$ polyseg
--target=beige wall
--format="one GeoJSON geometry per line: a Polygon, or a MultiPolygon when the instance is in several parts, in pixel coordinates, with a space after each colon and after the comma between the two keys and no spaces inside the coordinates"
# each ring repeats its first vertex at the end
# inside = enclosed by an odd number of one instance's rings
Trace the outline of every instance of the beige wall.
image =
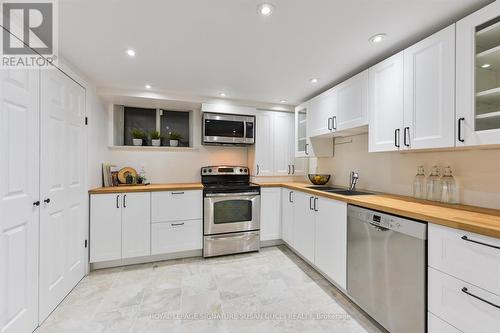
{"type": "Polygon", "coordinates": [[[461,203],[473,205],[500,209],[500,149],[495,149],[452,151],[419,152],[403,153],[396,152],[384,153],[368,153],[368,139],[367,134],[348,138],[347,142],[352,139],[351,143],[335,144],[335,156],[331,158],[320,158],[311,160],[311,173],[317,168],[317,172],[333,174],[333,183],[340,185],[347,185],[349,181],[349,171],[354,170],[359,171],[360,177],[358,187],[371,190],[404,195],[411,195],[413,179],[419,165],[424,165],[427,175],[434,164],[442,167],[450,165],[460,185],[461,191],[461,203]]]}

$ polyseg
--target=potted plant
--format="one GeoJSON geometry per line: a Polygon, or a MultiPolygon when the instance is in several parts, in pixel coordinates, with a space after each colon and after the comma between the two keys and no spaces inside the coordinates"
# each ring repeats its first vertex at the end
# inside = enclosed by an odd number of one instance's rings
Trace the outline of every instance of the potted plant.
{"type": "Polygon", "coordinates": [[[143,145],[143,141],[146,137],[146,135],[142,130],[134,128],[134,129],[131,130],[132,139],[134,147],[135,146],[141,146],[143,145]]]}
{"type": "Polygon", "coordinates": [[[179,133],[175,132],[170,132],[169,137],[169,142],[170,146],[175,147],[177,147],[179,144],[179,140],[183,138],[182,137],[179,133]]]}
{"type": "Polygon", "coordinates": [[[157,131],[152,131],[150,134],[152,146],[157,147],[159,147],[161,144],[161,137],[159,132],[157,131]]]}

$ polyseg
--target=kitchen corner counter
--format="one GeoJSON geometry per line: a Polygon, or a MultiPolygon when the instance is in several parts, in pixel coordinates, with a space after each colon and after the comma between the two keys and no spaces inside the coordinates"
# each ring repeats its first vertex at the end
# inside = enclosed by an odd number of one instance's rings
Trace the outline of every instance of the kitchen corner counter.
{"type": "Polygon", "coordinates": [[[328,193],[308,188],[312,184],[292,182],[273,182],[271,183],[258,183],[263,187],[282,187],[312,194],[312,195],[334,199],[346,202],[355,205],[388,213],[458,229],[485,235],[491,237],[500,238],[500,210],[491,209],[464,205],[455,205],[436,203],[424,200],[420,200],[409,197],[385,194],[381,194],[350,196],[346,196],[333,193],[328,193]]]}
{"type": "Polygon", "coordinates": [[[168,191],[194,190],[199,190],[203,189],[203,185],[200,183],[169,183],[167,184],[157,184],[125,186],[106,187],[102,187],[96,188],[89,190],[89,194],[100,194],[119,193],[142,192],[168,191]]]}

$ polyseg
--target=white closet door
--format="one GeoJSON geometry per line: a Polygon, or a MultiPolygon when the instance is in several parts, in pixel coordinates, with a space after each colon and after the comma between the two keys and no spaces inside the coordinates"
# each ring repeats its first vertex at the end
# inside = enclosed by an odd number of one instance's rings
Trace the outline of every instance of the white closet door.
{"type": "Polygon", "coordinates": [[[23,70],[0,70],[0,218],[0,332],[7,333],[31,332],[37,327],[38,309],[37,297],[38,293],[38,230],[39,208],[34,203],[39,200],[39,107],[38,103],[39,89],[39,71],[23,70]]]}
{"type": "Polygon", "coordinates": [[[60,71],[55,69],[41,71],[41,173],[40,247],[40,280],[39,319],[41,323],[84,275],[86,266],[84,242],[86,223],[86,193],[85,186],[86,144],[84,126],[85,102],[85,90],[60,71]]]}

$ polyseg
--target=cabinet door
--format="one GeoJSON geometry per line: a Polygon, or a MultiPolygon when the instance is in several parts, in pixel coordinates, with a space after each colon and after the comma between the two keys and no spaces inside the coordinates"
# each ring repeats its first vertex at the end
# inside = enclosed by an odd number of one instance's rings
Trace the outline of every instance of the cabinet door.
{"type": "Polygon", "coordinates": [[[261,241],[281,239],[281,188],[261,188],[261,210],[260,233],[261,241]]]}
{"type": "Polygon", "coordinates": [[[294,191],[287,189],[283,188],[282,191],[282,206],[281,204],[282,210],[282,239],[288,244],[294,248],[294,197],[294,191]]]}
{"type": "Polygon", "coordinates": [[[254,160],[252,170],[252,174],[255,176],[272,176],[274,171],[274,159],[273,152],[274,140],[273,112],[258,112],[256,118],[256,141],[254,146],[255,152],[254,160]]]}
{"type": "Polygon", "coordinates": [[[318,198],[316,206],[315,253],[315,265],[331,279],[346,290],[347,254],[347,203],[325,198],[318,198]]]}
{"type": "Polygon", "coordinates": [[[309,103],[307,102],[300,105],[295,108],[295,141],[294,145],[295,153],[294,155],[297,157],[306,157],[307,137],[307,112],[309,107],[309,103]]]}
{"type": "Polygon", "coordinates": [[[315,230],[315,213],[312,208],[314,197],[308,194],[301,192],[294,192],[294,249],[311,263],[314,263],[314,254],[315,250],[314,246],[315,230]]]}
{"type": "Polygon", "coordinates": [[[39,207],[33,204],[39,200],[39,118],[40,114],[39,103],[39,71],[23,69],[1,69],[0,74],[0,142],[0,211],[0,287],[0,333],[32,332],[36,327],[38,322],[38,301],[39,207]]]}
{"type": "Polygon", "coordinates": [[[143,256],[147,256],[151,254],[150,247],[150,231],[151,221],[150,217],[151,197],[151,192],[146,192],[142,193],[126,193],[122,194],[123,198],[122,211],[122,258],[130,258],[143,256]]]}
{"type": "Polygon", "coordinates": [[[456,123],[457,129],[456,146],[464,146],[490,144],[500,144],[500,63],[499,59],[500,55],[500,26],[498,22],[500,15],[500,2],[496,1],[491,4],[462,19],[456,23],[456,123]]]}
{"type": "Polygon", "coordinates": [[[293,136],[293,113],[277,112],[274,114],[273,135],[274,145],[273,149],[274,161],[274,176],[286,176],[292,174],[292,165],[293,163],[292,158],[293,136]]]}
{"type": "Polygon", "coordinates": [[[462,333],[454,327],[432,314],[432,313],[428,312],[428,333],[462,333]]]}
{"type": "Polygon", "coordinates": [[[367,125],[368,123],[368,72],[367,70],[349,79],[335,87],[337,94],[337,116],[334,117],[332,124],[334,131],[343,131],[367,125]]]}
{"type": "Polygon", "coordinates": [[[185,220],[193,220],[202,218],[202,203],[203,205],[202,191],[198,190],[189,190],[185,191],[171,191],[151,192],[151,217],[152,223],[185,220]]]}
{"type": "Polygon", "coordinates": [[[415,149],[454,147],[455,141],[454,125],[455,113],[455,25],[453,24],[445,29],[404,50],[404,77],[405,105],[404,118],[405,126],[403,132],[403,148],[415,149]]]}
{"type": "Polygon", "coordinates": [[[121,222],[122,212],[121,208],[122,202],[122,198],[120,194],[100,194],[91,196],[90,215],[90,238],[89,242],[90,248],[90,263],[121,259],[121,222]]]}
{"type": "Polygon", "coordinates": [[[403,95],[403,51],[375,65],[369,69],[369,152],[376,152],[398,150],[402,145],[401,139],[402,135],[404,102],[403,95]]]}
{"type": "Polygon", "coordinates": [[[335,117],[337,113],[337,93],[335,89],[331,89],[312,99],[310,103],[310,109],[308,113],[308,136],[312,137],[330,135],[331,137],[333,130],[333,117],[335,117]]]}
{"type": "Polygon", "coordinates": [[[202,249],[203,228],[201,219],[197,220],[171,222],[159,223],[153,223],[151,227],[151,255],[165,254],[185,251],[198,250],[202,249]]]}

